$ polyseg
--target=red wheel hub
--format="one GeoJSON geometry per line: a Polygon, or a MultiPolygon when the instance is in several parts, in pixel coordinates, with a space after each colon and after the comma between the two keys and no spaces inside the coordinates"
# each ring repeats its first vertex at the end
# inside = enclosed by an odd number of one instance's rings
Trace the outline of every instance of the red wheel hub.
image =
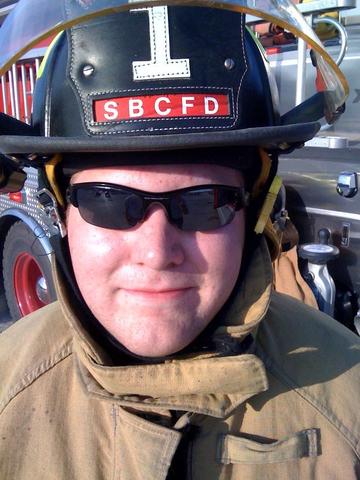
{"type": "Polygon", "coordinates": [[[37,287],[38,283],[43,279],[43,274],[37,262],[34,257],[24,251],[23,253],[19,254],[15,261],[14,270],[14,286],[15,294],[21,314],[24,316],[46,305],[38,295],[37,287]]]}

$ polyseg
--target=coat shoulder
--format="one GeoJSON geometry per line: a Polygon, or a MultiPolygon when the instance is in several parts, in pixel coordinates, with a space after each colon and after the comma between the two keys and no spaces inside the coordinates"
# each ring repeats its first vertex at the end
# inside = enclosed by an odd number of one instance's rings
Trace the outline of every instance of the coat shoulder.
{"type": "Polygon", "coordinates": [[[360,338],[334,319],[286,295],[274,293],[269,309],[258,331],[257,342],[268,370],[290,389],[298,393],[299,401],[303,401],[314,408],[352,444],[353,448],[359,452],[360,422],[357,403],[360,396],[360,338]]]}
{"type": "Polygon", "coordinates": [[[6,330],[0,334],[0,369],[1,373],[0,388],[0,413],[13,398],[42,375],[72,353],[72,338],[70,328],[64,318],[59,303],[55,302],[19,320],[6,330]]]}

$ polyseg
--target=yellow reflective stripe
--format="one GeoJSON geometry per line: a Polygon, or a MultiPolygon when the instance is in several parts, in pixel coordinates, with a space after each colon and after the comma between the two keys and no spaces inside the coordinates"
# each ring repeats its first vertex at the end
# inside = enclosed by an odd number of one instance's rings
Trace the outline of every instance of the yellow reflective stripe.
{"type": "Polygon", "coordinates": [[[38,80],[42,75],[44,71],[47,60],[53,48],[60,37],[64,32],[62,31],[60,31],[55,37],[50,44],[47,49],[44,57],[42,61],[38,70],[37,77],[38,80]]]}
{"type": "Polygon", "coordinates": [[[271,159],[267,152],[263,149],[259,147],[259,151],[261,162],[261,170],[259,175],[255,182],[251,193],[253,198],[255,198],[260,195],[261,192],[268,179],[270,173],[271,165],[271,159]]]}

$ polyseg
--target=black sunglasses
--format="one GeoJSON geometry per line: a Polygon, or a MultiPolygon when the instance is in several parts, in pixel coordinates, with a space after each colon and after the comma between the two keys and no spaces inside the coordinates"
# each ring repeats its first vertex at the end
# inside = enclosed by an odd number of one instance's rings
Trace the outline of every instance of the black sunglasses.
{"type": "Polygon", "coordinates": [[[172,191],[159,193],[153,193],[109,183],[88,182],[70,185],[67,192],[70,203],[79,210],[81,216],[86,222],[99,227],[122,230],[130,228],[143,221],[149,206],[153,203],[160,204],[166,209],[169,221],[181,230],[188,231],[206,231],[213,230],[228,224],[234,219],[235,212],[247,206],[249,196],[243,187],[235,187],[220,185],[200,185],[172,191]]]}

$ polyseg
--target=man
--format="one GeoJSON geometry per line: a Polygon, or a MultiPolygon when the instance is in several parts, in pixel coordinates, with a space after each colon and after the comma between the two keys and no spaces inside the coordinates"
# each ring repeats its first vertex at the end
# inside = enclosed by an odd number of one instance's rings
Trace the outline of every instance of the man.
{"type": "MultiPolygon", "coordinates": [[[[60,233],[52,238],[56,259],[55,279],[59,301],[23,319],[1,335],[0,452],[0,479],[198,479],[325,479],[355,479],[359,471],[359,420],[357,402],[359,391],[359,343],[357,337],[326,316],[272,290],[272,271],[268,244],[261,234],[265,227],[274,254],[277,242],[267,218],[280,183],[275,175],[280,146],[297,146],[316,133],[318,124],[309,120],[293,125],[281,124],[276,114],[263,56],[244,24],[244,14],[206,8],[158,7],[118,13],[75,26],[56,40],[42,68],[35,95],[32,131],[22,127],[22,138],[9,136],[0,140],[2,151],[19,159],[30,152],[41,152],[29,160],[39,165],[43,186],[39,201],[52,212],[60,233]]],[[[88,12],[94,2],[65,1],[66,21],[88,12]]]]}

